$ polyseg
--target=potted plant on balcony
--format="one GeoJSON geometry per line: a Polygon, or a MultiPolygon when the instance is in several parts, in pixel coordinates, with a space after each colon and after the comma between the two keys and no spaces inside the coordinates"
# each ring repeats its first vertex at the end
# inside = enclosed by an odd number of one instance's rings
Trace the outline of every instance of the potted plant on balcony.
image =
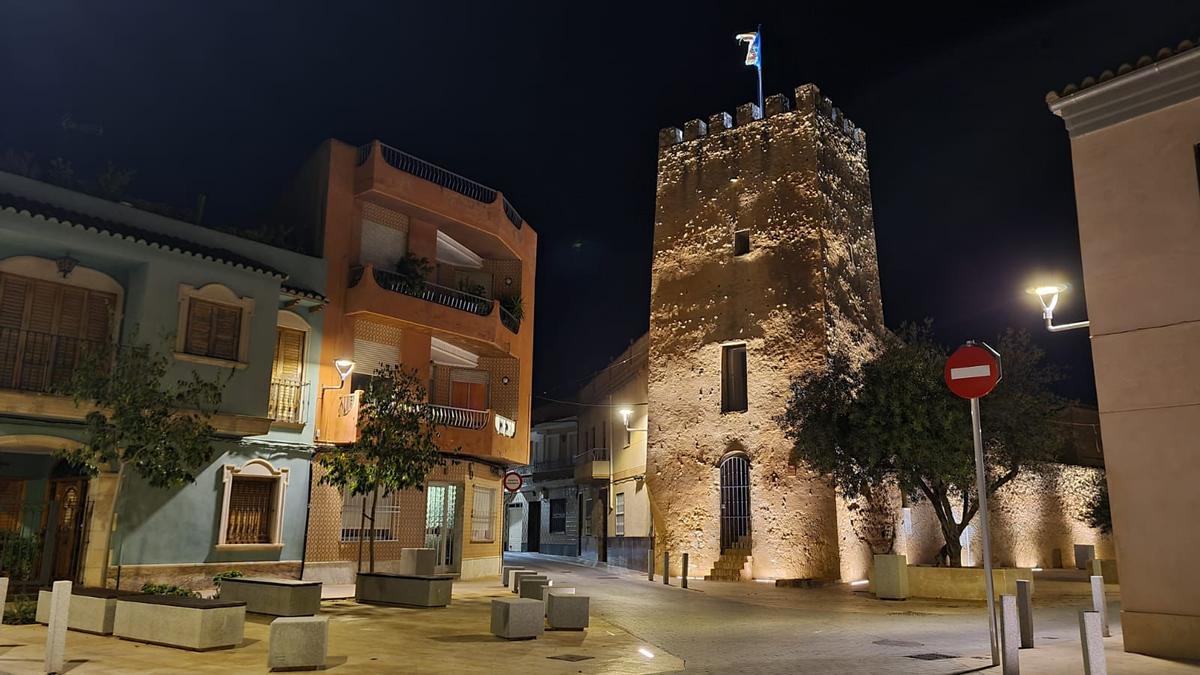
{"type": "Polygon", "coordinates": [[[379,497],[410,488],[422,490],[430,470],[446,463],[436,442],[440,428],[427,401],[426,390],[416,372],[385,364],[375,371],[363,391],[359,412],[359,435],[353,445],[321,454],[318,461],[327,473],[320,479],[320,483],[335,486],[352,495],[370,495],[369,512],[369,573],[375,573],[375,520],[379,497]]]}
{"type": "Polygon", "coordinates": [[[519,293],[504,295],[498,298],[501,310],[501,318],[504,324],[514,332],[518,331],[521,322],[523,318],[523,300],[519,293]]]}
{"type": "Polygon", "coordinates": [[[409,294],[418,294],[424,290],[427,278],[433,267],[427,258],[415,256],[411,253],[407,253],[395,263],[393,272],[388,275],[388,279],[385,285],[391,290],[409,294]]]}

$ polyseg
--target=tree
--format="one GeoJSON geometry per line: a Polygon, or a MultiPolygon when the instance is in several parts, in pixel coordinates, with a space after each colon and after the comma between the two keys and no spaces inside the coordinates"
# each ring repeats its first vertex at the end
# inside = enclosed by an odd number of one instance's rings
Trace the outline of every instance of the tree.
{"type": "MultiPolygon", "coordinates": [[[[949,392],[942,379],[947,352],[934,340],[930,323],[904,327],[899,334],[885,337],[881,352],[856,369],[846,356],[832,355],[826,369],[805,374],[793,381],[790,402],[780,421],[793,445],[794,458],[829,476],[848,499],[870,494],[879,487],[893,482],[914,501],[927,500],[939,521],[945,543],[941,555],[942,561],[957,566],[961,553],[960,536],[978,510],[969,405],[949,392]]],[[[986,457],[989,496],[1024,471],[1034,469],[1053,458],[1060,432],[1052,420],[1063,404],[1047,387],[1060,377],[1058,371],[1043,364],[1043,354],[1024,332],[1007,331],[998,340],[1005,378],[985,400],[981,416],[986,457]]]]}
{"type": "Polygon", "coordinates": [[[364,391],[359,409],[358,438],[350,447],[322,454],[318,462],[328,471],[319,482],[338,487],[352,495],[371,495],[369,541],[369,571],[374,572],[375,550],[375,520],[379,496],[410,488],[423,490],[426,477],[433,468],[445,463],[436,441],[438,425],[426,400],[426,390],[416,372],[385,364],[377,370],[364,391]]]}

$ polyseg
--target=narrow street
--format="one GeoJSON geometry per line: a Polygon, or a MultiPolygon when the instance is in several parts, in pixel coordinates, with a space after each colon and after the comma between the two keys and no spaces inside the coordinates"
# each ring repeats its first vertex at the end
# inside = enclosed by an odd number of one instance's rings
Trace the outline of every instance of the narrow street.
{"type": "MultiPolygon", "coordinates": [[[[878,601],[865,592],[853,592],[843,585],[815,589],[777,588],[771,584],[689,581],[690,589],[682,590],[676,577],[669,586],[622,568],[590,567],[552,556],[506,553],[505,564],[520,564],[547,573],[558,585],[571,586],[592,597],[592,612],[647,642],[684,660],[689,673],[959,673],[967,671],[1000,672],[989,667],[986,617],[982,603],[941,600],[878,601]]],[[[1076,612],[1088,603],[1081,597],[1035,599],[1035,651],[1021,651],[1024,673],[1082,672],[1076,612]]],[[[1109,611],[1114,637],[1106,640],[1110,673],[1197,673],[1200,668],[1120,652],[1119,604],[1110,598],[1109,611]]]]}

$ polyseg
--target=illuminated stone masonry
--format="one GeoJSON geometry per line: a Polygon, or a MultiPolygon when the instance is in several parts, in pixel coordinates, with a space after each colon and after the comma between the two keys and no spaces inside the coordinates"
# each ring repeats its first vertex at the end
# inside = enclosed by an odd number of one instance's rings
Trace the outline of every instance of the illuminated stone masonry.
{"type": "Polygon", "coordinates": [[[693,574],[708,573],[724,549],[748,547],[745,570],[757,578],[839,577],[837,502],[830,484],[789,462],[790,445],[774,419],[785,410],[791,378],[807,370],[823,367],[829,354],[840,351],[859,361],[873,350],[883,323],[864,134],[810,84],[795,89],[794,106],[781,94],[765,99],[766,116],[753,104],[740,105],[734,118],[724,112],[660,132],[649,346],[649,441],[647,474],[654,511],[657,548],[690,553],[693,574]],[[740,484],[737,458],[749,461],[748,488],[740,484]],[[729,371],[723,396],[723,368],[729,371]]]}

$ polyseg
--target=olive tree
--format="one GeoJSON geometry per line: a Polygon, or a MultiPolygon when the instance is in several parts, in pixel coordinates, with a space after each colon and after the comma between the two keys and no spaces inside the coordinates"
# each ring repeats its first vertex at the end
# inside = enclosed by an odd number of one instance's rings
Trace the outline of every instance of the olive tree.
{"type": "MultiPolygon", "coordinates": [[[[892,483],[915,502],[927,501],[938,520],[945,544],[940,553],[941,562],[959,565],[961,535],[978,510],[973,444],[968,403],[950,393],[942,380],[947,351],[935,341],[930,323],[919,326],[906,326],[898,334],[885,336],[881,350],[858,368],[842,355],[832,355],[825,369],[801,375],[792,382],[789,403],[780,421],[793,444],[793,458],[829,476],[848,499],[871,494],[892,483]]],[[[1027,333],[1009,330],[997,342],[1003,365],[1003,382],[981,402],[988,495],[994,493],[1024,471],[1037,470],[1043,462],[1053,459],[1060,433],[1053,419],[1064,403],[1048,388],[1061,375],[1043,362],[1043,352],[1031,342],[1027,333]]]]}

